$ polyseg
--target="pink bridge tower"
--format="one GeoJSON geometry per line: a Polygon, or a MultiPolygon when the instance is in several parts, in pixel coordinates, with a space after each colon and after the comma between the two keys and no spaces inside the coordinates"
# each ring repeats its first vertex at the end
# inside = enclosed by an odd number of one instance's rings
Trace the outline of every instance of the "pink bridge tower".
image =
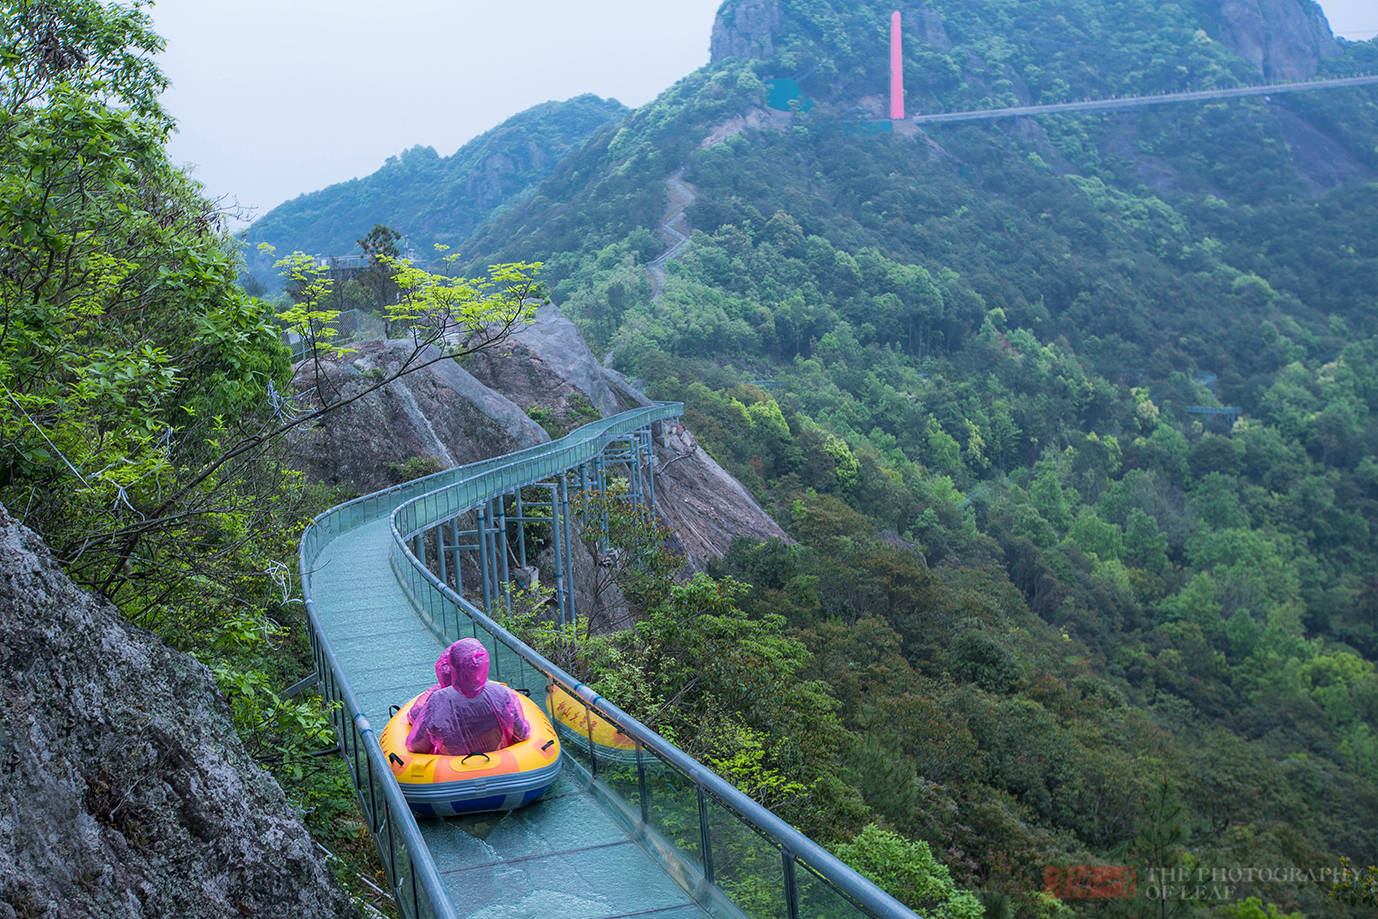
{"type": "Polygon", "coordinates": [[[890,50],[891,54],[890,119],[897,120],[904,119],[903,78],[901,23],[901,15],[899,11],[894,11],[891,18],[890,50]]]}

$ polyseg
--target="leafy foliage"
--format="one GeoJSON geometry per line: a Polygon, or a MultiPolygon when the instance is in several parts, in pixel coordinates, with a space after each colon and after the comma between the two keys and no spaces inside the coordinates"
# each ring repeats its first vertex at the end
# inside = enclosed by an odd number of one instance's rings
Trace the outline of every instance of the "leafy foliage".
{"type": "Polygon", "coordinates": [[[960,890],[952,883],[947,868],[934,858],[925,842],[908,840],[875,824],[868,824],[854,839],[837,847],[838,854],[879,885],[895,893],[898,899],[922,914],[949,919],[981,919],[985,914],[982,905],[972,893],[960,890]]]}
{"type": "MultiPolygon", "coordinates": [[[[531,198],[482,228],[461,250],[475,263],[522,250],[541,253],[554,293],[589,338],[658,397],[685,400],[687,424],[786,526],[797,545],[736,546],[714,573],[754,585],[734,601],[749,619],[776,615],[811,654],[801,673],[834,697],[847,778],[858,793],[825,818],[821,784],[810,820],[847,836],[871,822],[929,846],[960,884],[981,887],[993,907],[1032,916],[1054,908],[1038,891],[1043,866],[1166,857],[1194,865],[1329,863],[1341,852],[1374,861],[1372,770],[1378,592],[1372,582],[1378,490],[1373,282],[1378,262],[1371,231],[1378,111],[1368,90],[936,129],[863,131],[884,83],[887,6],[782,0],[770,59],[716,61],[569,158],[531,198]],[[644,267],[660,253],[667,178],[679,173],[694,189],[691,238],[654,302],[644,267]],[[770,114],[766,80],[791,78],[812,104],[770,114]],[[1199,414],[1232,405],[1241,417],[1199,414]]],[[[904,44],[911,109],[942,110],[1256,82],[1208,3],[931,2],[904,44]]],[[[1311,915],[1347,915],[1317,887],[1245,888],[1235,895],[1311,915]]],[[[1352,72],[1372,60],[1372,43],[1342,43],[1324,72],[1352,72]]],[[[1203,916],[1206,904],[1171,904],[1203,916]]]]}

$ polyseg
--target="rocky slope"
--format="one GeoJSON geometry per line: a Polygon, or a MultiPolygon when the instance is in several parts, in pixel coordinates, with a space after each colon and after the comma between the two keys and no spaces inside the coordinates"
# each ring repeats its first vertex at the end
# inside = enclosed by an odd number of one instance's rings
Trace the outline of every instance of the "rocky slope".
{"type": "MultiPolygon", "coordinates": [[[[453,361],[440,361],[372,393],[327,417],[324,423],[294,437],[291,448],[294,459],[312,479],[366,493],[398,482],[399,465],[410,461],[412,470],[447,468],[549,440],[551,435],[531,418],[536,415],[557,432],[649,401],[617,373],[600,366],[573,324],[552,305],[540,309],[535,323],[496,348],[468,359],[465,368],[453,361]]],[[[679,535],[688,565],[700,570],[709,559],[722,556],[735,536],[764,539],[785,535],[742,486],[699,447],[689,431],[667,425],[657,438],[655,483],[659,510],[679,535]]],[[[328,383],[346,397],[377,379],[380,371],[401,361],[410,348],[409,342],[363,342],[352,355],[325,366],[328,383]]]]}
{"type": "Polygon", "coordinates": [[[1241,57],[1255,65],[1264,77],[1271,80],[1299,80],[1315,76],[1322,61],[1339,57],[1340,49],[1319,6],[1309,0],[1217,0],[1210,6],[1217,17],[1218,38],[1241,57]]]}
{"type": "Polygon", "coordinates": [[[314,854],[312,842],[275,782],[244,752],[210,673],[203,666],[129,624],[113,609],[77,589],[51,560],[39,537],[7,516],[0,505],[0,705],[0,917],[338,917],[356,914],[347,896],[336,887],[314,854]]]}

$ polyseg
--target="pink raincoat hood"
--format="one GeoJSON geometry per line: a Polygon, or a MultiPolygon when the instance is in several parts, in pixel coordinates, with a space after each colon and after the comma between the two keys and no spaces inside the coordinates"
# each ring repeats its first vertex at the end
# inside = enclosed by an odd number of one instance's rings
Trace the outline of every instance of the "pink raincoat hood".
{"type": "Polygon", "coordinates": [[[473,638],[467,638],[456,642],[449,647],[447,655],[453,680],[451,684],[465,696],[471,698],[477,696],[487,682],[489,670],[489,655],[481,642],[473,638]]]}
{"type": "Polygon", "coordinates": [[[449,656],[449,648],[438,657],[435,663],[436,687],[432,688],[437,688],[450,686],[453,681],[453,669],[450,663],[449,656]]]}

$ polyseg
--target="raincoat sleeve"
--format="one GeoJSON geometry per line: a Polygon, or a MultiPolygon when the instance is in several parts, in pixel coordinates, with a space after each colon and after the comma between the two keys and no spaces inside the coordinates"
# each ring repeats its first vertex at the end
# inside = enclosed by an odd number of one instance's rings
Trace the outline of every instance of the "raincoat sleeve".
{"type": "MultiPolygon", "coordinates": [[[[413,724],[425,705],[431,694],[440,689],[453,684],[453,670],[449,660],[449,652],[447,648],[435,662],[434,669],[437,682],[422,693],[408,711],[407,720],[409,724],[413,724]]],[[[428,752],[428,751],[415,751],[411,752],[428,752]]]]}
{"type": "Polygon", "coordinates": [[[426,727],[422,700],[413,706],[409,716],[412,722],[407,735],[405,743],[407,750],[413,753],[431,753],[436,752],[432,739],[432,732],[426,727]]]}
{"type": "Polygon", "coordinates": [[[508,730],[509,744],[518,742],[527,739],[530,735],[530,726],[523,714],[517,692],[508,689],[508,712],[510,719],[510,724],[506,726],[508,730]]]}

